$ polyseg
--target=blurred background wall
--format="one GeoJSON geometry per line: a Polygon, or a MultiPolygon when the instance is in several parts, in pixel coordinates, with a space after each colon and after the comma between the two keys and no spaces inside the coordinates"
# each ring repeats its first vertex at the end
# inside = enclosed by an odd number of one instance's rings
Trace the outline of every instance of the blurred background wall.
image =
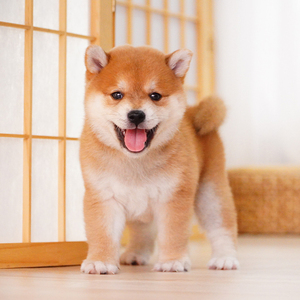
{"type": "Polygon", "coordinates": [[[216,91],[226,102],[228,109],[227,121],[221,130],[225,142],[227,157],[228,167],[235,167],[249,165],[265,165],[300,164],[300,21],[300,0],[214,0],[215,63],[216,85],[216,91]]]}

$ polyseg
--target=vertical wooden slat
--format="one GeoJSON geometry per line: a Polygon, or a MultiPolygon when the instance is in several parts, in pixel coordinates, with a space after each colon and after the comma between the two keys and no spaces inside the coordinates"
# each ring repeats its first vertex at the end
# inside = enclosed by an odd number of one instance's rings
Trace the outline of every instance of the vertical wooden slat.
{"type": "Polygon", "coordinates": [[[198,84],[200,88],[198,100],[202,98],[213,93],[215,84],[214,83],[215,79],[214,72],[214,64],[213,41],[213,5],[212,0],[198,0],[197,3],[198,27],[197,35],[198,35],[198,74],[198,84]]]}
{"type": "Polygon", "coordinates": [[[33,0],[26,0],[25,5],[25,25],[30,26],[29,28],[25,30],[24,61],[24,134],[28,136],[23,140],[23,242],[27,243],[31,241],[31,171],[32,149],[32,81],[33,49],[33,0]]]}
{"type": "Polygon", "coordinates": [[[146,43],[147,45],[151,45],[151,14],[152,14],[150,10],[150,5],[151,7],[150,0],[146,0],[146,8],[147,6],[146,15],[146,43]]]}
{"type": "Polygon", "coordinates": [[[115,6],[116,4],[114,0],[91,0],[91,35],[95,38],[92,42],[92,44],[100,45],[105,51],[109,51],[114,45],[114,22],[115,6]]]}
{"type": "Polygon", "coordinates": [[[92,44],[100,45],[103,49],[107,51],[111,49],[114,45],[114,24],[115,6],[116,4],[114,0],[91,0],[91,35],[95,38],[92,42],[92,44]]]}
{"type": "Polygon", "coordinates": [[[132,44],[132,0],[128,0],[128,4],[127,19],[127,42],[128,44],[132,44]]]}
{"type": "Polygon", "coordinates": [[[114,6],[115,4],[113,0],[97,0],[100,1],[100,17],[98,20],[100,28],[99,37],[101,46],[105,51],[109,51],[114,45],[114,6]],[[100,24],[101,21],[101,26],[100,24]]]}
{"type": "Polygon", "coordinates": [[[94,41],[92,43],[100,46],[100,1],[98,0],[91,0],[91,36],[95,37],[94,41]]]}
{"type": "Polygon", "coordinates": [[[58,241],[66,241],[66,51],[67,46],[66,29],[67,9],[67,5],[66,0],[60,0],[59,9],[59,30],[63,32],[59,38],[59,72],[58,81],[59,89],[58,118],[59,122],[58,135],[63,137],[63,139],[59,141],[58,146],[58,241]]]}
{"type": "Polygon", "coordinates": [[[117,5],[116,0],[112,0],[112,20],[113,34],[111,38],[112,38],[112,42],[114,48],[115,46],[115,25],[116,11],[116,7],[117,5]]]}

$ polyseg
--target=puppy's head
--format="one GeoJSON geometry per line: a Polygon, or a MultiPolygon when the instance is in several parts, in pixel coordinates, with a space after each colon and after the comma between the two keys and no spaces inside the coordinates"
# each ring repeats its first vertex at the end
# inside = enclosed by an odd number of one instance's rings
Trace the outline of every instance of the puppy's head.
{"type": "Polygon", "coordinates": [[[186,109],[186,100],[183,88],[183,82],[191,60],[192,52],[188,50],[178,50],[168,55],[149,47],[137,47],[125,46],[117,47],[106,53],[98,46],[89,46],[86,51],[85,61],[86,65],[86,98],[85,103],[86,119],[92,129],[100,140],[107,145],[123,152],[127,155],[137,157],[165,144],[172,138],[176,131],[186,109]]]}

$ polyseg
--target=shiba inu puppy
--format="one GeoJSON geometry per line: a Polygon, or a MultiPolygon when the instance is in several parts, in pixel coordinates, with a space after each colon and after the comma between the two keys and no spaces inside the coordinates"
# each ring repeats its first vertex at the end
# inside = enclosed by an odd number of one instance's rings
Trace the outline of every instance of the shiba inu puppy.
{"type": "Polygon", "coordinates": [[[125,46],[117,47],[106,53],[98,46],[87,47],[85,59],[86,70],[85,123],[81,138],[80,158],[85,185],[84,210],[88,248],[88,254],[81,267],[82,272],[93,274],[116,274],[119,269],[119,263],[143,265],[147,263],[154,246],[154,241],[157,235],[159,251],[159,260],[154,266],[155,271],[187,271],[191,268],[187,250],[191,220],[194,211],[212,244],[212,258],[209,263],[209,269],[237,269],[236,246],[237,227],[235,209],[226,173],[223,147],[217,131],[223,120],[225,113],[223,102],[215,97],[207,98],[201,101],[199,105],[187,108],[183,84],[192,56],[190,50],[179,50],[168,55],[149,47],[137,47],[125,46]],[[121,235],[126,221],[130,231],[130,242],[125,252],[119,257],[119,244],[121,235]]]}

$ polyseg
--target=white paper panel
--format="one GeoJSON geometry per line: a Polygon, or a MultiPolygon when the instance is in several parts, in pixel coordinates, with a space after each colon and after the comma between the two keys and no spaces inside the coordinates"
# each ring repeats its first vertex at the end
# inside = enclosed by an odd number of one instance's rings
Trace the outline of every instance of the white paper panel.
{"type": "Polygon", "coordinates": [[[193,57],[190,66],[189,70],[186,77],[186,84],[191,85],[196,85],[197,83],[197,35],[196,24],[192,22],[186,22],[185,25],[185,32],[186,36],[185,43],[185,47],[193,52],[193,57]]]}
{"type": "Polygon", "coordinates": [[[71,37],[67,37],[67,137],[79,137],[81,133],[84,119],[84,104],[85,82],[85,72],[84,57],[86,48],[89,44],[87,40],[80,39],[71,37]]]}
{"type": "Polygon", "coordinates": [[[68,0],[67,3],[67,31],[70,32],[85,35],[90,35],[90,0],[68,0]]]}
{"type": "Polygon", "coordinates": [[[132,16],[133,18],[132,22],[133,26],[132,31],[132,42],[133,46],[141,46],[146,44],[146,13],[143,11],[134,9],[133,12],[132,16]]]}
{"type": "Polygon", "coordinates": [[[79,160],[79,141],[67,141],[66,168],[66,241],[79,241],[86,240],[85,233],[83,213],[83,205],[84,191],[85,191],[82,178],[79,160]]]}
{"type": "Polygon", "coordinates": [[[168,36],[169,42],[169,53],[170,53],[176,50],[180,49],[180,22],[178,18],[172,18],[169,18],[169,38],[168,36]]]}
{"type": "Polygon", "coordinates": [[[152,14],[151,17],[151,45],[156,48],[160,50],[160,51],[164,51],[164,29],[163,31],[164,25],[164,19],[162,15],[158,14],[152,14]]]}
{"type": "Polygon", "coordinates": [[[32,143],[32,217],[31,219],[32,223],[31,231],[32,237],[32,242],[51,242],[58,241],[58,141],[54,140],[38,140],[34,139],[32,143]]]}
{"type": "Polygon", "coordinates": [[[59,28],[59,0],[34,0],[33,12],[34,22],[34,26],[58,30],[59,28]]]}
{"type": "Polygon", "coordinates": [[[144,5],[142,6],[146,5],[146,0],[132,0],[132,3],[139,5],[144,5]]]}
{"type": "MultiPolygon", "coordinates": [[[[168,8],[171,12],[180,13],[180,0],[169,0],[168,3],[168,8]]],[[[186,0],[184,1],[188,1],[190,0],[186,0]]]]}
{"type": "Polygon", "coordinates": [[[191,90],[187,90],[186,93],[187,97],[187,101],[188,105],[193,105],[197,103],[197,94],[196,92],[191,90]]]}
{"type": "Polygon", "coordinates": [[[24,24],[25,13],[25,0],[1,0],[0,3],[0,21],[7,22],[22,24],[24,24]]]}
{"type": "Polygon", "coordinates": [[[197,11],[196,2],[198,0],[185,0],[184,3],[185,14],[191,16],[195,16],[197,15],[197,11]]]}
{"type": "Polygon", "coordinates": [[[58,135],[58,55],[59,39],[58,35],[40,32],[34,32],[33,41],[33,77],[32,122],[32,132],[36,135],[58,135]]]}
{"type": "Polygon", "coordinates": [[[153,8],[162,9],[164,8],[164,1],[160,0],[151,0],[150,4],[153,8]]]}
{"type": "Polygon", "coordinates": [[[22,212],[23,182],[23,139],[5,138],[0,138],[0,243],[9,243],[22,242],[22,212]]]}
{"type": "Polygon", "coordinates": [[[120,5],[117,5],[116,9],[115,28],[115,45],[117,46],[127,44],[127,9],[124,7],[120,5]]]}
{"type": "Polygon", "coordinates": [[[0,121],[0,133],[23,133],[23,107],[24,85],[24,30],[5,27],[0,27],[0,43],[1,47],[0,64],[0,110],[1,114],[0,121]]]}

